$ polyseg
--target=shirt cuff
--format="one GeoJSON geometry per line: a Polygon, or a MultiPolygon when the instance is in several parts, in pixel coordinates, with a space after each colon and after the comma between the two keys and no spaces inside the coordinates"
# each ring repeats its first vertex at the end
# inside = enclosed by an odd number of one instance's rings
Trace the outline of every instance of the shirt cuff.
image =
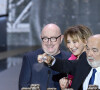
{"type": "Polygon", "coordinates": [[[53,56],[51,56],[53,60],[49,66],[53,66],[55,64],[56,60],[53,56]]]}

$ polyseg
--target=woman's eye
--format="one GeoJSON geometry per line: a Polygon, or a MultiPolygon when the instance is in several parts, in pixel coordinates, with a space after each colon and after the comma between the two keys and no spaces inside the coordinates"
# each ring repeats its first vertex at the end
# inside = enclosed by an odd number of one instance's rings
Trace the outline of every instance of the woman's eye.
{"type": "Polygon", "coordinates": [[[76,43],[76,41],[72,42],[75,43],[76,43]]]}
{"type": "Polygon", "coordinates": [[[66,43],[71,43],[69,41],[66,43]]]}
{"type": "Polygon", "coordinates": [[[93,52],[98,52],[98,50],[93,50],[93,52]]]}

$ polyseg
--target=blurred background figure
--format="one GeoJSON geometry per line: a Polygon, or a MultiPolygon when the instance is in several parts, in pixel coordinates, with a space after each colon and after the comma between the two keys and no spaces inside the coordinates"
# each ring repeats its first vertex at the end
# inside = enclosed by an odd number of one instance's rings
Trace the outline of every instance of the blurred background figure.
{"type": "MultiPolygon", "coordinates": [[[[0,89],[2,90],[6,90],[6,88],[10,90],[12,89],[15,90],[15,88],[18,90],[17,87],[18,78],[22,60],[22,55],[26,52],[40,48],[41,39],[39,38],[41,31],[44,26],[45,25],[49,23],[54,23],[58,25],[61,29],[62,34],[66,28],[73,25],[82,24],[87,26],[91,29],[94,34],[100,33],[100,29],[99,31],[100,25],[100,15],[99,11],[100,5],[99,6],[100,0],[90,1],[92,0],[80,0],[82,1],[76,0],[0,0],[0,63],[1,83],[0,89]],[[7,72],[1,72],[4,70],[10,70],[15,69],[15,66],[17,71],[12,74],[7,72]],[[6,82],[9,81],[9,80],[13,82],[16,81],[16,82],[11,84],[6,82]],[[6,87],[3,86],[5,83],[6,87]],[[5,77],[8,77],[7,80],[5,77]],[[4,75],[8,75],[6,76],[4,77],[4,75]],[[4,78],[2,78],[3,75],[4,78]],[[13,77],[12,79],[10,78],[13,77]]],[[[64,50],[65,48],[63,44],[63,42],[61,46],[64,50]]]]}

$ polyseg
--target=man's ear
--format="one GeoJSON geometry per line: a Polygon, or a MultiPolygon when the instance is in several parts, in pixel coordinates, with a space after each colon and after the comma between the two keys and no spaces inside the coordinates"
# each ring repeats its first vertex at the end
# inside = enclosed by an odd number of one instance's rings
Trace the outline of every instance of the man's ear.
{"type": "Polygon", "coordinates": [[[64,35],[61,35],[61,43],[63,41],[64,35]]]}
{"type": "Polygon", "coordinates": [[[42,35],[40,35],[40,38],[42,44],[42,35]]]}

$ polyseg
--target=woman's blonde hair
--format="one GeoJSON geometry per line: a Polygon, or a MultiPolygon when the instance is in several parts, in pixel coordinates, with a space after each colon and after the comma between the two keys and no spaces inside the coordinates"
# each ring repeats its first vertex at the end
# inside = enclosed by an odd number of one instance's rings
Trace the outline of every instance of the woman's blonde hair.
{"type": "Polygon", "coordinates": [[[69,35],[73,40],[78,41],[79,39],[80,38],[82,42],[86,43],[84,42],[87,41],[87,40],[92,34],[91,30],[87,27],[83,25],[78,25],[70,27],[64,32],[64,41],[67,46],[67,39],[69,35]]]}

